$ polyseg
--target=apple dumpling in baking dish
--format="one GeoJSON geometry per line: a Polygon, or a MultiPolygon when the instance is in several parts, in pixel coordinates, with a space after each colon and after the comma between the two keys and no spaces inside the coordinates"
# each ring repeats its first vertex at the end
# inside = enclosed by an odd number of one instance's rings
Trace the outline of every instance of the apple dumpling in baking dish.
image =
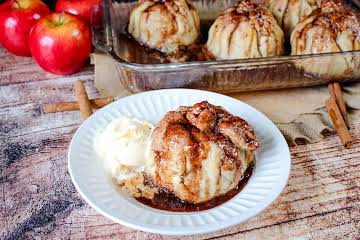
{"type": "MultiPolygon", "coordinates": [[[[315,10],[310,16],[298,24],[294,29],[291,36],[291,55],[298,55],[315,54],[326,53],[331,53],[360,50],[360,22],[353,10],[348,8],[338,1],[332,0],[323,0],[319,9],[315,10]]],[[[350,74],[353,69],[359,68],[360,64],[357,58],[354,58],[350,55],[339,55],[327,58],[323,58],[321,62],[311,59],[306,61],[300,66],[307,72],[316,75],[327,75],[335,78],[350,74]]]]}
{"type": "Polygon", "coordinates": [[[278,23],[282,28],[287,39],[289,39],[292,32],[296,25],[312,13],[316,9],[318,8],[318,3],[321,0],[265,0],[265,6],[272,12],[278,23]]]}
{"type": "Polygon", "coordinates": [[[260,5],[254,4],[247,0],[243,1],[239,1],[234,7],[228,9],[217,18],[211,27],[209,33],[209,37],[206,46],[207,50],[217,59],[238,59],[264,57],[277,56],[283,54],[284,48],[284,35],[282,30],[276,20],[268,9],[260,5]]]}
{"type": "Polygon", "coordinates": [[[176,52],[179,48],[193,44],[198,38],[200,31],[200,20],[196,10],[190,0],[140,0],[133,9],[130,16],[128,28],[128,31],[135,40],[151,48],[156,49],[168,54],[176,52]]]}
{"type": "Polygon", "coordinates": [[[360,26],[359,21],[355,13],[351,10],[346,8],[340,3],[330,0],[322,2],[321,7],[315,11],[307,18],[296,26],[292,34],[291,39],[292,53],[293,55],[322,53],[346,51],[360,50],[360,26]]]}

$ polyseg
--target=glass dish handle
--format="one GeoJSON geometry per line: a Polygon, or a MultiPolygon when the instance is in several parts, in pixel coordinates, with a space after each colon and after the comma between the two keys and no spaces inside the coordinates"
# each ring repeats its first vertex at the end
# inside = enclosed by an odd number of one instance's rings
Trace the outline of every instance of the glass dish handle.
{"type": "Polygon", "coordinates": [[[109,4],[107,0],[104,0],[101,4],[95,5],[93,6],[91,14],[91,21],[92,39],[93,45],[98,49],[102,51],[107,53],[111,53],[113,49],[112,38],[112,33],[110,21],[109,11],[104,11],[105,8],[109,8],[109,4]]]}

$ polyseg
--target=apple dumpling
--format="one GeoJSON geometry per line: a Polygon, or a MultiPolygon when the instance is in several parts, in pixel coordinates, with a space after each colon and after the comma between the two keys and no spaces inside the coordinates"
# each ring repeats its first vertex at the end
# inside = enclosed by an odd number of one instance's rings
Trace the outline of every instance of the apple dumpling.
{"type": "Polygon", "coordinates": [[[244,120],[229,113],[221,107],[214,106],[206,102],[201,102],[189,107],[181,107],[176,111],[168,112],[154,131],[151,137],[151,142],[146,172],[153,180],[157,186],[166,189],[174,194],[183,201],[196,204],[207,201],[224,194],[233,189],[238,185],[250,163],[254,160],[254,152],[258,145],[254,131],[250,125],[244,120]]]}
{"type": "MultiPolygon", "coordinates": [[[[291,37],[291,55],[297,55],[312,54],[338,52],[351,51],[355,51],[360,50],[360,26],[359,21],[355,13],[338,2],[332,1],[323,1],[320,8],[314,11],[310,16],[295,27],[291,37]]],[[[330,77],[335,77],[344,75],[360,64],[349,55],[347,56],[333,56],[328,58],[327,61],[324,57],[321,62],[309,58],[309,61],[304,63],[302,67],[308,72],[318,75],[322,75],[326,74],[330,77]]]]}
{"type": "Polygon", "coordinates": [[[208,51],[218,59],[238,59],[275,56],[283,54],[283,45],[284,39],[283,32],[275,19],[267,8],[252,3],[246,0],[247,1],[241,1],[233,7],[227,10],[216,19],[209,32],[209,37],[206,46],[208,51]]]}
{"type": "Polygon", "coordinates": [[[318,8],[317,2],[318,0],[265,0],[265,6],[268,7],[273,14],[276,19],[278,23],[282,28],[287,39],[290,37],[291,33],[297,24],[312,13],[316,9],[318,8]]]}
{"type": "Polygon", "coordinates": [[[200,21],[196,10],[190,0],[140,0],[131,13],[128,28],[128,32],[139,42],[151,48],[159,50],[165,53],[174,53],[181,47],[193,44],[198,38],[200,30],[200,21]]]}

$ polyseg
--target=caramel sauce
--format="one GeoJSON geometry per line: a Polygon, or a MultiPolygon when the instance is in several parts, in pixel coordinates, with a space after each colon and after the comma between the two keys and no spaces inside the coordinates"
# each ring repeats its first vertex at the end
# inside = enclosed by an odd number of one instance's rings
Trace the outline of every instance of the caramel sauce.
{"type": "Polygon", "coordinates": [[[170,193],[164,189],[160,189],[159,193],[155,195],[154,199],[138,198],[134,198],[139,202],[153,208],[163,210],[175,212],[194,212],[201,211],[213,208],[218,206],[228,201],[234,197],[244,188],[252,174],[254,165],[252,163],[248,168],[244,174],[244,176],[236,188],[233,189],[224,195],[215,198],[209,201],[203,203],[197,204],[188,203],[183,201],[176,196],[172,193],[170,193]]]}

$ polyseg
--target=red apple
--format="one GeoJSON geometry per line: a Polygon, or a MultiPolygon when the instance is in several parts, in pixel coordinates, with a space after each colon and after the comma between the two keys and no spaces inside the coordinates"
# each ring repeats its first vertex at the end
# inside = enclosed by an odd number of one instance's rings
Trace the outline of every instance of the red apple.
{"type": "Polygon", "coordinates": [[[32,56],[41,67],[46,71],[56,74],[66,75],[78,72],[87,61],[92,48],[90,27],[87,24],[73,15],[65,13],[52,13],[38,21],[31,30],[29,38],[29,43],[32,56]]]}
{"type": "Polygon", "coordinates": [[[55,11],[60,12],[64,11],[72,14],[77,15],[83,20],[87,22],[89,24],[91,24],[91,11],[93,6],[100,3],[103,0],[58,0],[56,4],[55,11]]]}
{"type": "Polygon", "coordinates": [[[0,43],[10,52],[16,55],[25,56],[30,56],[30,50],[28,45],[28,41],[29,33],[31,28],[41,17],[46,15],[50,13],[50,11],[46,5],[46,4],[38,0],[8,0],[0,5],[0,43]]]}

